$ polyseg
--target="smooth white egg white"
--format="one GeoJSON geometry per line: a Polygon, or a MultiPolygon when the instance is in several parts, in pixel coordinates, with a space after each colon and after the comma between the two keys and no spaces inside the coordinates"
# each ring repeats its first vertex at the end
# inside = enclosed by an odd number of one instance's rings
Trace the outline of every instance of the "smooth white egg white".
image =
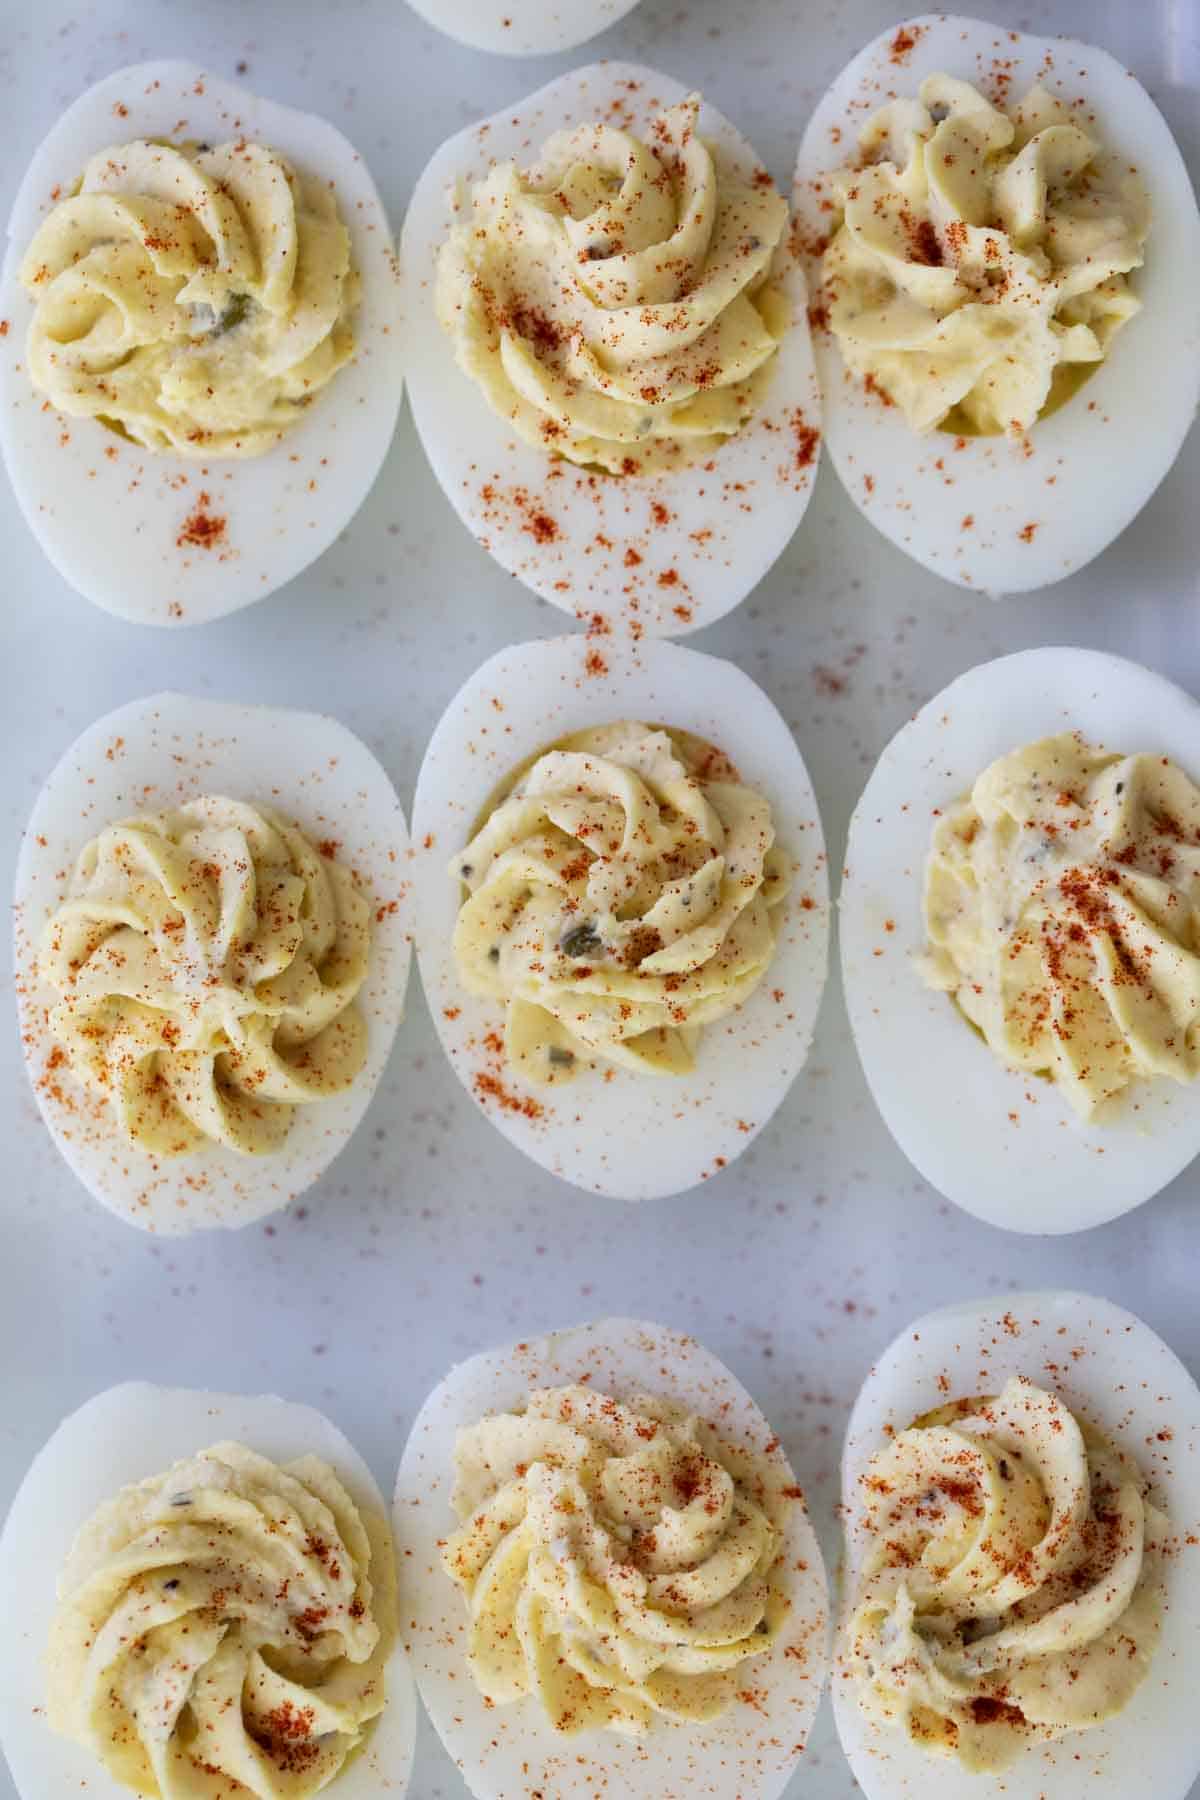
{"type": "Polygon", "coordinates": [[[996,1226],[1033,1233],[1063,1233],[1102,1224],[1152,1197],[1200,1153],[1200,1113],[1193,1092],[1165,1078],[1135,1083],[1103,1109],[1103,1123],[1082,1122],[1052,1082],[1006,1069],[945,994],[927,989],[913,957],[926,943],[922,905],[925,863],[938,814],[964,796],[995,758],[1053,733],[1075,730],[1112,752],[1167,754],[1200,780],[1200,706],[1171,682],[1131,662],[1090,650],[1045,647],[978,665],[929,701],[884,750],[851,819],[839,908],[842,968],[848,1010],[862,1065],[881,1113],[901,1148],[928,1181],[961,1207],[996,1226]]]}
{"type": "Polygon", "coordinates": [[[365,500],[391,443],[403,390],[398,272],[391,230],[380,198],[361,156],[326,120],[258,97],[193,63],[165,61],[132,65],[100,81],[66,110],[35,154],[14,202],[0,289],[0,312],[8,328],[0,344],[0,448],[26,520],[50,560],[72,587],[105,610],[143,624],[190,625],[217,618],[271,594],[316,559],[347,525],[365,500]],[[17,277],[21,260],[42,220],[96,152],[141,137],[224,142],[242,136],[264,142],[305,171],[332,181],[362,282],[355,355],[314,402],[309,415],[263,456],[204,461],[147,451],[91,420],[60,416],[32,386],[25,365],[25,343],[33,306],[17,277]],[[188,523],[198,518],[214,522],[203,535],[188,523]]]}
{"type": "Polygon", "coordinates": [[[1065,577],[1098,555],[1140,511],[1171,467],[1194,416],[1200,391],[1200,323],[1194,298],[1200,286],[1200,219],[1186,167],[1164,118],[1134,76],[1102,50],[1065,39],[1041,38],[954,15],[930,14],[890,29],[863,50],[837,78],[808,123],[799,157],[793,200],[814,289],[820,248],[829,232],[832,174],[856,155],[858,131],[875,110],[893,96],[914,96],[925,76],[942,70],[1018,101],[1037,79],[1066,102],[1084,99],[1097,138],[1135,163],[1150,193],[1153,217],[1144,266],[1131,278],[1143,309],[1118,335],[1106,360],[1067,405],[1035,425],[1023,442],[914,433],[897,408],[886,406],[847,371],[828,328],[813,332],[829,452],[846,490],[867,519],[905,552],[946,579],[996,595],[1033,589],[1065,577]]]}
{"type": "MultiPolygon", "coordinates": [[[[409,396],[415,422],[438,480],[463,522],[507,570],[566,613],[666,635],[681,635],[725,615],[749,593],[789,542],[806,510],[816,470],[819,397],[807,322],[807,291],[799,262],[789,249],[783,283],[793,305],[793,324],[775,355],[773,376],[761,409],[709,462],[645,480],[592,473],[525,444],[492,412],[476,385],[459,368],[433,308],[437,254],[450,229],[455,188],[481,180],[493,164],[511,158],[529,166],[550,133],[600,118],[638,133],[690,91],[679,82],[640,65],[604,62],[570,72],[515,106],[452,137],[436,152],[417,184],[402,233],[409,396]]],[[[750,145],[722,115],[705,103],[700,129],[747,177],[762,166],[750,145]]]]}
{"type": "Polygon", "coordinates": [[[524,1407],[530,1389],[583,1382],[598,1392],[628,1401],[642,1394],[665,1398],[716,1424],[727,1438],[762,1453],[790,1487],[795,1479],[777,1439],[752,1398],[721,1362],[693,1339],[661,1325],[610,1318],[484,1353],[454,1368],[428,1398],[414,1424],[401,1462],[395,1498],[394,1525],[404,1556],[404,1600],[411,1623],[409,1650],[423,1702],[447,1750],[478,1800],[526,1800],[538,1791],[557,1800],[589,1800],[600,1791],[627,1800],[658,1800],[685,1793],[738,1795],[743,1800],[771,1800],[782,1792],[801,1754],[825,1683],[828,1664],[828,1589],[821,1555],[802,1500],[790,1508],[784,1552],[793,1570],[791,1614],[771,1654],[744,1666],[753,1671],[754,1704],[737,1704],[715,1721],[693,1725],[657,1719],[643,1739],[593,1731],[566,1739],[553,1732],[533,1699],[500,1708],[488,1704],[473,1683],[466,1664],[466,1613],[462,1595],[441,1566],[441,1546],[457,1522],[451,1507],[456,1433],[490,1413],[524,1407]]]}
{"type": "Polygon", "coordinates": [[[60,760],[37,799],[20,848],[14,898],[15,963],[21,1034],[28,1070],[43,1117],[66,1161],[94,1196],[129,1224],[162,1235],[245,1225],[286,1205],[321,1176],[358,1125],[379,1082],[403,1014],[410,959],[408,833],[398,798],[385,771],[358,738],[328,716],[163,694],[130,703],[90,725],[60,760]],[[45,922],[60,903],[81,849],[107,825],[140,812],[160,810],[207,793],[270,805],[361,875],[375,907],[367,976],[358,1000],[369,1034],[366,1066],[347,1092],[297,1107],[284,1147],[268,1157],[246,1157],[215,1143],[182,1157],[157,1158],[128,1145],[107,1105],[75,1080],[49,1028],[47,1012],[55,994],[40,982],[35,962],[45,922]]]}
{"type": "Polygon", "coordinates": [[[781,1103],[807,1056],[826,972],[828,932],[827,872],[820,819],[811,783],[790,729],[757,684],[730,663],[655,639],[640,643],[573,636],[527,643],[499,653],[482,666],[451,702],[433,734],[417,783],[413,828],[418,962],[436,1029],[459,1080],[499,1131],[539,1164],[580,1187],[631,1201],[678,1193],[714,1174],[744,1149],[781,1103]],[[593,1069],[556,1088],[531,1083],[503,1064],[503,1003],[471,997],[460,983],[451,943],[461,888],[448,870],[503,780],[532,755],[578,729],[628,719],[673,726],[703,737],[730,756],[744,781],[770,800],[778,844],[794,859],[794,883],[780,913],[775,954],[760,986],[737,1012],[703,1029],[694,1070],[683,1077],[653,1077],[614,1067],[593,1069]]]}
{"type": "MultiPolygon", "coordinates": [[[[369,1468],[336,1426],[317,1410],[273,1396],[239,1396],[131,1382],[101,1392],[63,1422],[36,1457],[14,1499],[0,1539],[0,1604],[6,1624],[0,1651],[0,1741],[21,1800],[80,1792],[96,1800],[127,1800],[128,1793],[84,1746],[55,1734],[46,1721],[43,1657],[56,1604],[56,1583],[77,1533],[95,1511],[125,1486],[147,1479],[219,1442],[235,1441],[281,1464],[312,1453],[329,1463],[357,1504],[387,1521],[388,1510],[369,1468]]],[[[340,1800],[402,1800],[411,1774],[417,1722],[416,1690],[402,1643],[398,1640],[387,1665],[387,1703],[359,1754],[348,1763],[333,1785],[340,1800]]]]}
{"type": "Polygon", "coordinates": [[[1118,1717],[1044,1747],[1031,1745],[1001,1776],[967,1775],[955,1760],[926,1755],[901,1732],[875,1727],[860,1711],[851,1675],[835,1650],[832,1690],[838,1732],[855,1777],[867,1800],[961,1800],[969,1792],[991,1800],[1123,1800],[1152,1791],[1161,1800],[1184,1800],[1200,1767],[1200,1720],[1194,1702],[1196,1660],[1200,1652],[1200,1550],[1193,1535],[1200,1515],[1200,1393],[1187,1369],[1145,1323],[1110,1302],[1071,1291],[997,1296],[958,1305],[920,1319],[892,1343],[868,1375],[851,1417],[842,1462],[842,1495],[846,1529],[845,1605],[850,1606],[866,1544],[862,1531],[861,1480],[871,1457],[917,1417],[949,1400],[997,1393],[1009,1377],[1022,1375],[1061,1395],[1076,1415],[1100,1430],[1136,1463],[1174,1527],[1161,1638],[1145,1681],[1118,1717]]]}
{"type": "Polygon", "coordinates": [[[572,50],[617,22],[633,10],[640,0],[408,0],[422,18],[456,40],[478,50],[513,56],[551,54],[572,50]]]}

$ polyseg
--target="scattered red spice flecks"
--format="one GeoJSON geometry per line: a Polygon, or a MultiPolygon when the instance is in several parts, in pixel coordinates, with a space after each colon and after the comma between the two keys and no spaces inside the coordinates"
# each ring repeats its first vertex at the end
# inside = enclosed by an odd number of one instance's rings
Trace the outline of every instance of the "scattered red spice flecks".
{"type": "Polygon", "coordinates": [[[791,413],[789,421],[796,445],[794,464],[797,470],[803,470],[812,466],[816,459],[819,449],[821,435],[819,430],[808,424],[802,409],[798,408],[791,413]]]}
{"type": "Polygon", "coordinates": [[[918,25],[905,25],[897,30],[889,46],[889,61],[895,65],[900,66],[906,62],[928,27],[918,25]]]}
{"type": "Polygon", "coordinates": [[[210,494],[203,490],[198,496],[195,507],[185,520],[176,541],[177,548],[189,547],[210,550],[226,542],[227,519],[210,511],[213,503],[210,494]]]}

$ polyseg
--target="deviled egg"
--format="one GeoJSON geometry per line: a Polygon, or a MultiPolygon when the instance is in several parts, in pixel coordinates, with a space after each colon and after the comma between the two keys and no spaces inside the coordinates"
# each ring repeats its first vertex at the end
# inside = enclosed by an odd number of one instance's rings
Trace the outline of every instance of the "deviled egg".
{"type": "Polygon", "coordinates": [[[94,1196],[134,1226],[164,1234],[246,1224],[287,1203],[321,1176],[358,1124],[378,1083],[402,1015],[409,966],[407,832],[397,797],[385,773],[361,741],[328,717],[213,702],[170,693],[131,703],[91,725],[60,761],[37,801],[21,848],[15,893],[15,953],[23,1046],[39,1108],[64,1157],[94,1196]]]}
{"type": "Polygon", "coordinates": [[[847,66],[819,105],[802,139],[794,204],[813,295],[812,316],[830,453],[843,484],[864,515],[909,555],[950,580],[995,594],[1033,589],[1070,574],[1102,551],[1143,507],[1176,458],[1200,396],[1200,340],[1193,297],[1200,287],[1200,219],[1183,159],[1160,112],[1133,76],[1104,51],[1068,40],[1041,38],[952,15],[927,15],[883,33],[847,66]]]}
{"type": "Polygon", "coordinates": [[[637,65],[602,63],[573,72],[441,146],[417,184],[403,232],[411,404],[434,473],[464,522],[507,569],[563,611],[634,631],[681,634],[723,615],[747,594],[790,540],[808,503],[819,449],[819,411],[804,280],[788,233],[788,207],[751,149],[730,123],[675,81],[637,65]]]}
{"type": "Polygon", "coordinates": [[[470,48],[507,55],[547,55],[574,49],[625,17],[638,4],[638,0],[408,0],[414,10],[429,23],[470,48]]]}
{"type": "Polygon", "coordinates": [[[1080,649],[1038,649],[976,667],[931,700],[884,750],[851,819],[840,905],[842,964],[848,1009],[863,1067],[884,1119],[918,1170],[950,1199],[994,1225],[1032,1232],[1066,1232],[1102,1223],[1149,1199],[1200,1152],[1200,1117],[1189,1085],[1200,1067],[1200,707],[1165,679],[1123,659],[1080,649]]]}
{"type": "Polygon", "coordinates": [[[767,1421],[729,1370],[692,1339],[657,1325],[613,1318],[474,1357],[451,1372],[423,1405],[404,1452],[396,1492],[394,1524],[406,1551],[405,1610],[411,1621],[409,1647],[423,1701],[449,1753],[479,1800],[516,1800],[538,1793],[574,1800],[602,1791],[651,1800],[686,1789],[764,1800],[781,1793],[803,1751],[827,1670],[828,1596],[822,1560],[796,1479],[767,1421]]]}
{"type": "Polygon", "coordinates": [[[438,723],[419,775],[414,814],[418,959],[436,1028],[458,1078],[498,1129],[542,1166],[582,1187],[629,1200],[677,1193],[718,1172],[742,1151],[779,1105],[807,1056],[827,965],[826,861],[816,799],[790,730],[760,689],[731,664],[662,642],[571,636],[521,645],[491,658],[465,685],[438,723]]]}
{"type": "Polygon", "coordinates": [[[259,98],[191,63],[154,61],[122,69],[88,90],[63,114],[35,155],[14,203],[0,294],[0,444],[22,511],[48,557],[77,590],[112,613],[144,623],[190,624],[221,616],[275,590],[315,559],[347,525],[371,487],[392,437],[402,392],[398,278],[393,242],[380,198],[356,150],[326,121],[259,98]]]}
{"type": "Polygon", "coordinates": [[[919,1320],[892,1344],[867,1378],[851,1418],[841,1467],[846,1541],[844,1601],[835,1652],[833,1695],[838,1734],[867,1800],[957,1800],[974,1788],[1020,1800],[1098,1800],[1152,1790],[1167,1800],[1184,1800],[1200,1767],[1200,1731],[1191,1697],[1200,1636],[1200,1394],[1191,1375],[1148,1326],[1110,1302],[1066,1291],[995,1297],[950,1308],[919,1320]]]}
{"type": "Polygon", "coordinates": [[[100,1393],[65,1420],[36,1458],[17,1494],[0,1539],[0,1595],[6,1620],[0,1686],[0,1739],[21,1800],[82,1791],[105,1800],[127,1795],[216,1796],[236,1791],[264,1800],[294,1800],[328,1790],[344,1800],[400,1799],[408,1785],[416,1734],[416,1694],[398,1632],[395,1558],[386,1506],[365,1463],[335,1426],[316,1410],[271,1396],[245,1397],[130,1383],[100,1393]]]}

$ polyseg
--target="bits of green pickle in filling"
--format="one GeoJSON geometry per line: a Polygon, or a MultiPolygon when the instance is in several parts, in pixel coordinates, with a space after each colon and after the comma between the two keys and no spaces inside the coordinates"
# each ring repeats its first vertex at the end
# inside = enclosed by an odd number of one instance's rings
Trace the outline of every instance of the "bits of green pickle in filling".
{"type": "Polygon", "coordinates": [[[560,943],[561,950],[568,958],[577,959],[595,954],[601,949],[601,943],[593,921],[588,921],[576,926],[565,934],[560,943]]]}
{"type": "Polygon", "coordinates": [[[232,295],[216,321],[210,334],[214,337],[223,336],[245,321],[251,310],[253,303],[249,295],[242,293],[232,295]]]}

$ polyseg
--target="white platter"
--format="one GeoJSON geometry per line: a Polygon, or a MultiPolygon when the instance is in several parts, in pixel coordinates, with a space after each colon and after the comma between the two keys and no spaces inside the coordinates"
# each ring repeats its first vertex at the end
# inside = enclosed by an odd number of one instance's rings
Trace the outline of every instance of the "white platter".
{"type": "MultiPolygon", "coordinates": [[[[689,1194],[634,1208],[578,1193],[507,1146],[461,1092],[414,982],[395,1051],[362,1129],[299,1203],[241,1233],[203,1232],[183,1245],[133,1231],[90,1198],[49,1140],[24,1073],[13,1019],[0,1037],[4,1274],[0,1294],[0,1510],[55,1423],[103,1385],[147,1375],[171,1385],[288,1393],[337,1419],[388,1491],[399,1445],[426,1396],[454,1362],[574,1318],[635,1314],[696,1335],[733,1370],[783,1436],[833,1570],[838,1451],[850,1407],[873,1357],[914,1316],[972,1293],[1080,1285],[1119,1298],[1200,1370],[1200,1312],[1195,1303],[1200,1168],[1133,1213],[1079,1237],[1031,1238],[992,1229],[940,1198],[913,1170],[878,1115],[850,1041],[835,958],[810,1058],[781,1108],[742,1158],[689,1194]]],[[[86,606],[44,558],[0,479],[6,598],[0,618],[0,859],[6,893],[37,789],[70,740],[102,713],[168,688],[336,715],[381,758],[409,812],[422,755],[449,699],[492,653],[569,625],[480,549],[445,502],[405,410],[380,479],[346,534],[283,591],[200,632],[149,632],[86,606]]],[[[470,53],[391,0],[331,0],[297,28],[295,4],[157,6],[146,1],[7,3],[0,74],[9,156],[0,172],[0,218],[7,214],[29,155],[70,101],[95,79],[139,57],[182,56],[338,124],[364,154],[397,226],[427,158],[451,134],[496,113],[572,63],[604,54],[661,68],[703,91],[748,134],[785,192],[803,127],[829,80],[904,9],[887,0],[799,8],[792,0],[646,0],[602,40],[573,56],[528,63],[470,53]]],[[[800,532],[744,604],[694,641],[752,675],[794,731],[820,802],[836,872],[851,811],[885,742],[931,696],[973,663],[1045,642],[1079,643],[1133,657],[1200,695],[1200,436],[1143,513],[1081,576],[995,607],[927,572],[868,526],[825,465],[800,532]]],[[[1178,5],[1043,0],[1036,29],[1101,40],[1147,86],[1194,158],[1200,50],[1178,5]]],[[[786,1800],[861,1800],[823,1704],[786,1800]]],[[[426,1723],[419,1734],[413,1800],[466,1800],[463,1779],[426,1723]]],[[[1030,24],[1030,0],[974,0],[1005,28],[1030,24]]],[[[16,1792],[0,1764],[1,1800],[16,1792]]]]}

